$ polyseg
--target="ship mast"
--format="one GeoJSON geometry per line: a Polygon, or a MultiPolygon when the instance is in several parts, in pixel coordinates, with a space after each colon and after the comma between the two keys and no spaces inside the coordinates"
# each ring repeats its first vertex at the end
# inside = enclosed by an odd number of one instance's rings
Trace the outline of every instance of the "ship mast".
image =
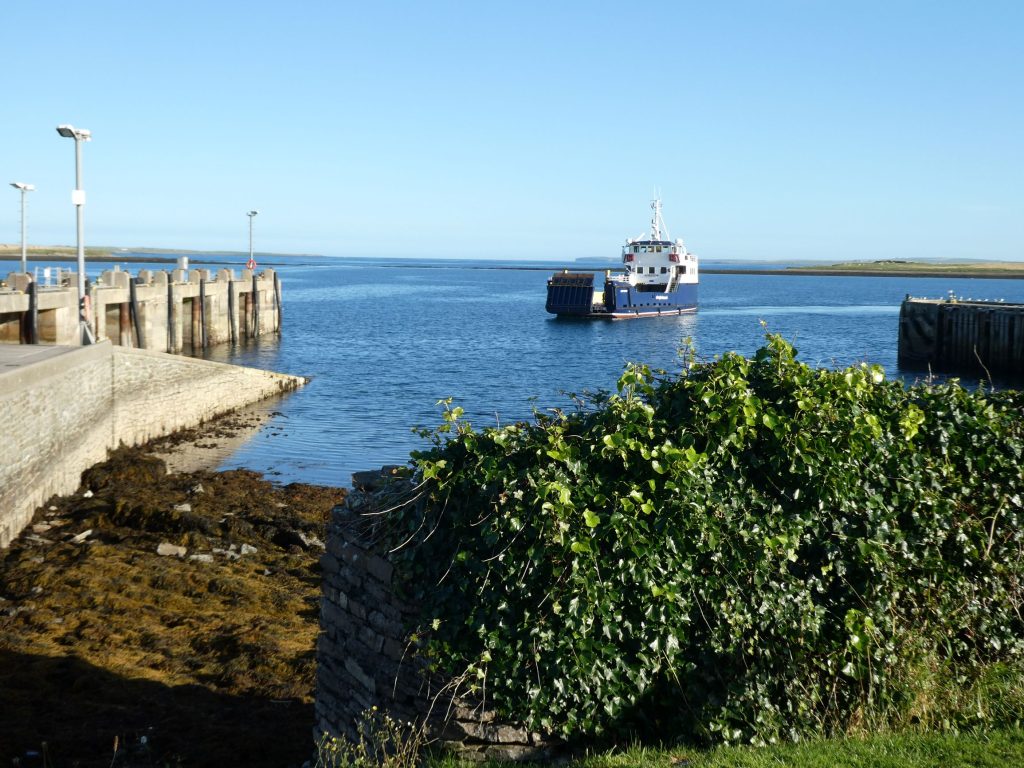
{"type": "Polygon", "coordinates": [[[661,215],[662,204],[660,198],[655,198],[651,203],[651,207],[653,211],[651,226],[651,239],[655,241],[660,241],[668,238],[668,233],[661,215]],[[664,239],[662,235],[662,229],[666,230],[664,239]]]}

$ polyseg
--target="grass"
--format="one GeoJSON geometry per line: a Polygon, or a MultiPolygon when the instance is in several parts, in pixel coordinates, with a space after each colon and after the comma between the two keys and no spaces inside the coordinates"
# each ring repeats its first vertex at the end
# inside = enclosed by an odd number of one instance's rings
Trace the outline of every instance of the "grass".
{"type": "MultiPolygon", "coordinates": [[[[73,246],[27,246],[27,260],[39,260],[48,258],[73,257],[77,256],[77,248],[73,246]]],[[[5,259],[20,258],[21,250],[20,244],[16,245],[10,244],[0,244],[0,257],[5,259]]],[[[100,258],[111,255],[112,249],[105,247],[97,247],[89,246],[85,248],[86,258],[100,258]]]]}
{"type": "Polygon", "coordinates": [[[884,274],[903,275],[940,275],[1017,277],[1024,276],[1024,263],[992,261],[957,262],[897,260],[884,260],[845,262],[836,264],[793,267],[786,269],[791,272],[834,273],[884,274]]]}
{"type": "MultiPolygon", "coordinates": [[[[128,248],[129,253],[118,247],[110,246],[86,246],[85,251],[86,259],[126,262],[175,262],[178,255],[213,256],[244,256],[246,251],[204,250],[161,248],[140,246],[128,248]]],[[[28,261],[71,260],[77,256],[77,246],[57,246],[27,245],[27,257],[28,261]]],[[[0,260],[20,259],[21,249],[20,243],[0,243],[0,260]]],[[[314,254],[271,253],[260,251],[258,257],[308,256],[314,254]]]]}
{"type": "MultiPolygon", "coordinates": [[[[662,750],[638,747],[578,758],[567,764],[575,768],[776,768],[783,766],[806,768],[1005,768],[1024,765],[1024,730],[1012,729],[978,734],[888,734],[763,747],[721,747],[705,751],[677,748],[662,750]]],[[[468,763],[446,758],[429,762],[430,768],[466,768],[471,765],[487,768],[499,768],[500,763],[468,763]]]]}

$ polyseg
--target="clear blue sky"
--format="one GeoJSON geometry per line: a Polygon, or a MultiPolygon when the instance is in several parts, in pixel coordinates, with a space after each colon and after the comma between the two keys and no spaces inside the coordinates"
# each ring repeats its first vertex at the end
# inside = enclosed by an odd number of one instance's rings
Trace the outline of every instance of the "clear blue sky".
{"type": "Polygon", "coordinates": [[[87,244],[246,250],[249,209],[256,208],[256,250],[340,255],[565,259],[617,255],[620,242],[645,230],[652,191],[660,187],[668,227],[704,259],[826,259],[923,257],[1024,258],[1024,2],[790,0],[735,2],[267,2],[4,2],[0,29],[3,57],[0,160],[6,197],[0,208],[0,243],[20,241],[19,198],[7,181],[33,182],[39,190],[29,197],[29,241],[42,244],[74,243],[73,142],[53,130],[61,122],[93,130],[94,140],[84,147],[87,244]]]}

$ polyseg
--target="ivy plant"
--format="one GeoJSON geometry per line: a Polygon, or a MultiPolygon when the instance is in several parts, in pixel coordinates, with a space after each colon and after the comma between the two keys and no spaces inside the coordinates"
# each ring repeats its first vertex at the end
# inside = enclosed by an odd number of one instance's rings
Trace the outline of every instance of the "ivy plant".
{"type": "MultiPolygon", "coordinates": [[[[703,364],[686,355],[678,376],[630,363],[613,393],[577,399],[577,409],[479,431],[464,421],[461,409],[444,400],[445,419],[429,447],[412,455],[427,501],[395,511],[396,563],[408,596],[422,605],[422,623],[414,629],[430,668],[460,680],[464,691],[507,718],[571,738],[644,733],[721,742],[762,742],[909,723],[974,725],[994,717],[976,700],[956,705],[942,690],[972,690],[994,673],[1016,675],[1024,655],[1024,562],[1021,394],[970,391],[955,384],[905,386],[867,363],[840,370],[814,369],[796,360],[796,351],[780,337],[771,335],[752,359],[730,354],[703,364]]],[[[1022,718],[1021,696],[999,711],[1002,719],[1022,718]]]]}

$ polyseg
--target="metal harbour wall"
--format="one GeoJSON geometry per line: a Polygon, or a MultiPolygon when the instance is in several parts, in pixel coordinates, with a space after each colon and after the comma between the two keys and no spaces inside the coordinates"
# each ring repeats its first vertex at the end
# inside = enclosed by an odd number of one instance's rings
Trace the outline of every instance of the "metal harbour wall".
{"type": "MultiPolygon", "coordinates": [[[[161,271],[140,270],[137,277],[116,269],[106,271],[88,288],[90,326],[97,341],[108,339],[117,346],[178,353],[195,353],[206,347],[281,331],[281,281],[273,270],[242,270],[239,277],[232,269],[220,269],[215,273],[205,269],[161,271]]],[[[28,273],[10,273],[6,280],[7,288],[0,291],[0,342],[80,345],[78,324],[76,274],[66,272],[61,285],[51,286],[37,284],[28,273]]]]}
{"type": "Polygon", "coordinates": [[[961,300],[954,297],[943,299],[914,298],[908,295],[901,305],[899,329],[899,366],[914,369],[928,369],[938,372],[990,376],[1024,377],[1024,305],[1001,302],[961,300]]]}

